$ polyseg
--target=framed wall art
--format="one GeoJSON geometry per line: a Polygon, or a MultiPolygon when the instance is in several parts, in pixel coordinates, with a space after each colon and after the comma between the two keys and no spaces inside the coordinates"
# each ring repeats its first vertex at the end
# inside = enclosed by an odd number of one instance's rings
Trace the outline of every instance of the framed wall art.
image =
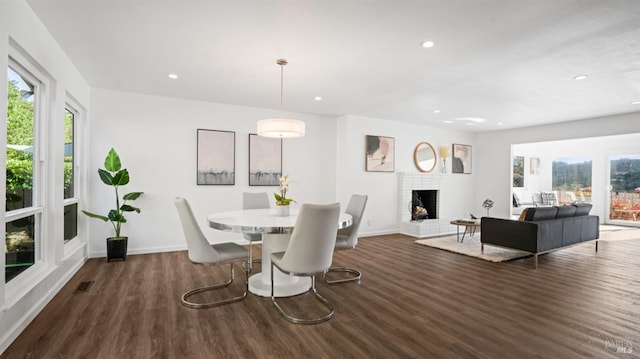
{"type": "Polygon", "coordinates": [[[235,132],[214,130],[198,129],[197,132],[197,185],[235,185],[235,132]]]}
{"type": "Polygon", "coordinates": [[[524,156],[513,156],[513,182],[512,187],[524,187],[525,176],[524,165],[525,163],[524,156]]]}
{"type": "Polygon", "coordinates": [[[539,175],[540,173],[540,158],[536,157],[531,157],[530,160],[530,174],[535,175],[539,175]]]}
{"type": "Polygon", "coordinates": [[[262,137],[255,134],[249,134],[249,186],[279,186],[279,179],[282,175],[282,139],[262,137]]]}
{"type": "Polygon", "coordinates": [[[472,174],[472,146],[468,145],[460,144],[452,144],[453,159],[452,164],[452,173],[468,174],[472,174]]]}
{"type": "Polygon", "coordinates": [[[392,137],[366,135],[366,161],[365,163],[366,171],[381,172],[394,172],[395,162],[395,139],[392,137]]]}

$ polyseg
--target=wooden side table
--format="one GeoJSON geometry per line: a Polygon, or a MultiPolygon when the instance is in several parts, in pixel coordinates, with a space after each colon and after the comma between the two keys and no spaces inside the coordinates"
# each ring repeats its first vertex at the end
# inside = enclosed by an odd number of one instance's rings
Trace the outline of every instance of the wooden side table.
{"type": "Polygon", "coordinates": [[[451,220],[449,224],[456,225],[457,231],[457,242],[462,243],[467,232],[472,237],[475,233],[476,229],[480,228],[480,220],[466,219],[461,219],[457,220],[451,220]],[[462,225],[465,227],[462,238],[460,238],[459,229],[462,225]]]}

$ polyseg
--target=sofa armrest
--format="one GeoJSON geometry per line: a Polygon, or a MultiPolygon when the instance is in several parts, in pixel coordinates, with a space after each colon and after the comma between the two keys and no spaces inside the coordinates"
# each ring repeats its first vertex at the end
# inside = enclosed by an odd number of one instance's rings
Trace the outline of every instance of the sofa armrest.
{"type": "Polygon", "coordinates": [[[510,248],[521,250],[533,253],[537,252],[538,222],[518,221],[507,219],[488,217],[481,217],[481,242],[485,244],[490,244],[510,248]]]}

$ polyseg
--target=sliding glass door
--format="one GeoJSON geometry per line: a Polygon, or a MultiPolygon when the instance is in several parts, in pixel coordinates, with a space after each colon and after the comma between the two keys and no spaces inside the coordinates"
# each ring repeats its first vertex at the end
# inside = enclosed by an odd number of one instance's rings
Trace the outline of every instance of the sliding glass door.
{"type": "Polygon", "coordinates": [[[610,187],[608,213],[607,217],[609,221],[628,223],[640,223],[640,155],[615,155],[609,157],[610,167],[610,187]]]}

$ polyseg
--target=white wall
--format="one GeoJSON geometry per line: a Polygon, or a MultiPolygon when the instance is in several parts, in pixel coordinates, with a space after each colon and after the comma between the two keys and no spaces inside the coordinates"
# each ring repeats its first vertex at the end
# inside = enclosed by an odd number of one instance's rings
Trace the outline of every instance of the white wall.
{"type": "MultiPolygon", "coordinates": [[[[494,216],[508,218],[511,202],[511,168],[512,154],[511,145],[539,142],[629,134],[632,138],[631,143],[636,143],[630,148],[624,148],[632,153],[640,153],[640,112],[549,125],[518,129],[483,133],[478,134],[476,138],[477,168],[477,176],[475,196],[476,202],[480,202],[485,198],[494,199],[495,205],[491,213],[494,216]]],[[[592,212],[602,217],[604,216],[604,208],[600,204],[596,209],[595,204],[592,212]]],[[[604,153],[614,150],[617,145],[613,144],[608,148],[598,149],[604,153]]],[[[601,168],[593,168],[593,172],[605,170],[601,168]]]]}
{"type": "MultiPolygon", "coordinates": [[[[97,89],[92,89],[91,131],[88,211],[105,213],[114,206],[112,189],[101,183],[95,170],[102,167],[109,148],[114,147],[121,157],[124,166],[130,171],[131,183],[123,188],[125,192],[144,191],[144,195],[133,204],[141,208],[142,214],[129,214],[121,234],[129,236],[129,254],[185,249],[186,245],[173,200],[178,195],[189,200],[202,228],[211,241],[242,240],[240,234],[226,233],[208,228],[206,216],[216,212],[241,209],[242,191],[260,192],[267,191],[271,195],[278,187],[248,186],[248,134],[256,132],[256,124],[259,119],[279,116],[279,111],[153,96],[97,89]],[[196,186],[196,129],[236,131],[235,186],[196,186]]],[[[305,121],[307,134],[304,138],[283,140],[283,174],[289,174],[293,182],[290,186],[289,195],[299,203],[328,203],[336,201],[336,118],[299,114],[290,114],[295,118],[305,121]]],[[[104,256],[106,251],[105,238],[114,234],[109,224],[92,220],[90,256],[104,256]]]]}
{"type": "MultiPolygon", "coordinates": [[[[257,120],[278,114],[272,110],[218,104],[97,89],[92,89],[89,189],[90,195],[87,210],[106,213],[113,200],[111,191],[100,182],[95,170],[101,167],[109,147],[115,147],[133,178],[125,191],[144,191],[145,195],[136,201],[143,213],[129,215],[122,233],[130,237],[129,248],[131,254],[184,249],[185,245],[172,201],[175,196],[183,196],[191,201],[194,210],[211,241],[240,240],[240,235],[207,229],[206,215],[220,211],[240,209],[242,191],[276,191],[277,187],[248,187],[248,133],[254,133],[257,120]],[[236,186],[197,186],[195,181],[196,163],[196,132],[197,128],[236,131],[236,186]]],[[[414,148],[421,141],[428,141],[436,148],[454,143],[473,144],[473,134],[419,125],[353,116],[336,118],[298,114],[292,115],[306,122],[307,134],[304,138],[284,140],[283,171],[294,179],[289,194],[300,203],[308,202],[325,203],[340,201],[344,209],[352,193],[369,194],[369,200],[361,232],[363,236],[398,232],[397,213],[397,172],[417,172],[413,159],[414,148]],[[381,135],[395,138],[395,173],[365,172],[365,135],[381,135]]],[[[450,200],[461,216],[472,212],[481,213],[469,199],[473,197],[474,175],[448,174],[447,179],[458,189],[450,200]]],[[[105,256],[105,240],[113,231],[108,224],[93,221],[91,225],[90,256],[105,256]]],[[[451,164],[450,157],[447,166],[450,174],[451,164]]]]}
{"type": "MultiPolygon", "coordinates": [[[[47,76],[48,88],[48,109],[42,134],[48,138],[43,151],[45,185],[50,191],[44,202],[45,210],[41,240],[46,251],[43,255],[43,261],[26,271],[18,278],[5,285],[3,273],[0,282],[0,353],[4,350],[83,264],[87,257],[86,227],[79,226],[78,237],[65,246],[63,242],[63,177],[61,166],[63,162],[64,106],[67,95],[73,96],[82,107],[88,108],[89,100],[89,86],[24,0],[2,0],[0,5],[0,83],[6,84],[9,47],[10,42],[21,57],[28,58],[40,72],[47,76]]],[[[0,91],[0,133],[6,133],[7,85],[2,85],[0,91]]],[[[0,170],[0,182],[4,183],[6,172],[4,166],[0,170]]],[[[6,148],[6,136],[2,135],[0,141],[0,146],[6,148]]],[[[0,267],[4,267],[6,257],[2,255],[0,261],[0,267]]],[[[0,197],[5,198],[5,186],[0,191],[0,197]]],[[[6,155],[5,151],[0,151],[3,159],[6,155]]],[[[5,218],[4,205],[1,214],[5,218]]],[[[6,226],[2,226],[3,238],[6,226]]],[[[3,166],[7,160],[0,160],[3,166]]]]}
{"type": "MultiPolygon", "coordinates": [[[[367,194],[369,197],[360,231],[363,236],[387,233],[395,233],[399,231],[398,214],[398,172],[418,172],[413,159],[414,148],[421,142],[430,142],[437,152],[440,146],[450,146],[454,143],[472,145],[475,152],[474,134],[469,133],[394,121],[355,116],[345,116],[338,119],[340,132],[338,147],[338,198],[346,202],[353,193],[367,194]],[[395,173],[365,171],[365,139],[366,135],[395,137],[395,173]]],[[[448,174],[445,178],[456,191],[452,198],[442,198],[441,200],[450,202],[452,207],[458,208],[459,216],[468,216],[469,212],[480,213],[473,203],[476,159],[474,151],[472,157],[473,164],[472,174],[451,174],[451,157],[447,160],[448,174]]],[[[439,163],[436,170],[440,169],[440,159],[438,154],[439,163]]]]}

